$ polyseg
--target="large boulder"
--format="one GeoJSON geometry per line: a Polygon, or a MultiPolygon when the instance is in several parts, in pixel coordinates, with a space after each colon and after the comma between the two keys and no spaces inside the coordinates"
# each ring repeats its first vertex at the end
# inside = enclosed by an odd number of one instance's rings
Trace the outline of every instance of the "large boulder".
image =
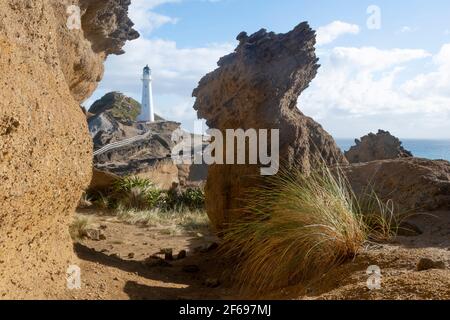
{"type": "Polygon", "coordinates": [[[371,133],[361,138],[361,140],[355,140],[356,145],[352,147],[349,151],[345,152],[345,156],[350,163],[355,163],[368,162],[378,160],[382,160],[413,157],[412,153],[404,149],[400,140],[392,135],[387,131],[379,130],[377,134],[371,133]]]}
{"type": "Polygon", "coordinates": [[[343,168],[343,169],[357,196],[364,196],[372,190],[384,201],[392,200],[398,210],[403,212],[412,213],[419,211],[430,211],[443,209],[450,210],[450,163],[442,160],[436,161],[414,158],[399,159],[376,161],[359,164],[354,164],[343,168]]]}
{"type": "MultiPolygon", "coordinates": [[[[285,34],[270,33],[263,29],[250,36],[243,32],[237,38],[239,44],[235,52],[220,59],[218,69],[203,78],[192,94],[196,99],[194,107],[200,118],[206,119],[209,127],[221,130],[225,134],[226,129],[280,129],[280,162],[288,168],[295,164],[308,173],[314,161],[321,159],[330,164],[338,162],[347,163],[331,136],[323,130],[321,126],[301,113],[297,108],[297,101],[302,91],[306,89],[316,74],[319,67],[314,47],[315,43],[315,33],[307,23],[301,23],[293,30],[285,34]]],[[[221,229],[225,223],[235,220],[241,216],[240,208],[244,205],[243,196],[248,189],[255,184],[255,180],[260,174],[261,165],[216,165],[209,166],[208,179],[206,189],[208,214],[215,227],[221,229]]]]}
{"type": "Polygon", "coordinates": [[[5,0],[0,3],[0,64],[2,89],[0,93],[0,203],[0,298],[58,298],[66,287],[66,271],[70,264],[77,264],[68,230],[74,210],[83,191],[90,183],[92,171],[92,145],[85,118],[79,104],[92,93],[103,73],[103,61],[109,53],[117,53],[124,41],[137,37],[126,14],[129,1],[118,1],[36,0],[32,1],[5,0]],[[81,6],[82,30],[67,29],[67,8],[72,4],[81,6]],[[105,44],[100,46],[93,45],[93,40],[105,44]],[[105,15],[105,10],[109,12],[109,19],[105,15]],[[94,34],[94,30],[104,30],[94,34]],[[108,47],[111,42],[115,48],[108,47]]]}

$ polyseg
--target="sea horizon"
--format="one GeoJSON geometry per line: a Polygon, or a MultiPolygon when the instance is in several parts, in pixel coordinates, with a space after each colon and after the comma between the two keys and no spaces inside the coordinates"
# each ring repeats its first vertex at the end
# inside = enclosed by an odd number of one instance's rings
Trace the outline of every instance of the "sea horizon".
{"type": "MultiPolygon", "coordinates": [[[[431,160],[445,160],[450,161],[450,139],[400,139],[404,148],[409,151],[413,153],[414,157],[430,159],[431,160]]],[[[335,138],[336,142],[343,152],[348,151],[351,147],[355,145],[355,138],[335,138]]]]}

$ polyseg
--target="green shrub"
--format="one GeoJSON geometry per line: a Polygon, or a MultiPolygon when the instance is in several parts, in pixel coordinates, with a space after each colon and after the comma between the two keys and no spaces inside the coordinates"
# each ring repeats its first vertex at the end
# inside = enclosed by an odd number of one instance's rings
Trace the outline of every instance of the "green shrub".
{"type": "Polygon", "coordinates": [[[187,209],[192,211],[204,209],[205,205],[205,195],[203,189],[199,188],[189,188],[185,190],[172,189],[166,192],[162,198],[161,197],[160,207],[165,210],[170,211],[176,210],[181,211],[187,209]]]}
{"type": "Polygon", "coordinates": [[[113,202],[109,195],[104,195],[104,194],[99,192],[99,193],[95,195],[93,204],[97,207],[102,210],[107,210],[112,208],[113,206],[113,202]]]}
{"type": "Polygon", "coordinates": [[[114,187],[114,198],[116,199],[116,203],[128,208],[132,208],[141,210],[150,209],[158,206],[162,195],[161,191],[157,189],[151,181],[147,179],[133,176],[134,177],[126,177],[117,181],[114,187]]]}

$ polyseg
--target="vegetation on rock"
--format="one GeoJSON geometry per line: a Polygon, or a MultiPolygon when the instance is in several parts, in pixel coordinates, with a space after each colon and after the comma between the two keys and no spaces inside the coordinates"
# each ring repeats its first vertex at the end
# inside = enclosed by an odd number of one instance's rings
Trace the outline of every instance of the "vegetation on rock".
{"type": "Polygon", "coordinates": [[[385,238],[394,234],[396,228],[393,212],[387,204],[383,203],[373,194],[368,195],[371,200],[364,201],[356,197],[339,168],[336,172],[324,166],[307,175],[300,170],[285,170],[278,176],[267,178],[264,186],[255,188],[247,194],[248,204],[244,209],[246,218],[229,224],[224,233],[224,245],[222,249],[225,255],[233,261],[237,261],[236,268],[237,279],[243,288],[250,288],[259,292],[312,280],[344,262],[355,257],[365,242],[371,239],[385,238]]]}
{"type": "Polygon", "coordinates": [[[106,112],[112,115],[113,118],[122,123],[129,123],[135,121],[139,115],[141,111],[141,104],[137,101],[118,92],[110,92],[105,95],[100,99],[98,100],[90,107],[89,112],[96,114],[106,112]]]}

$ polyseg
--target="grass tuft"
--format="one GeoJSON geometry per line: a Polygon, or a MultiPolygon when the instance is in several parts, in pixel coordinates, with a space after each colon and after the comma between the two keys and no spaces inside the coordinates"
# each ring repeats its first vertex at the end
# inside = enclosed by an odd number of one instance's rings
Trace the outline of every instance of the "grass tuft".
{"type": "Polygon", "coordinates": [[[365,203],[363,207],[353,193],[340,169],[330,169],[324,165],[307,176],[299,170],[283,170],[276,176],[267,178],[263,187],[256,188],[248,194],[248,206],[243,208],[248,218],[229,225],[224,232],[224,244],[221,250],[225,256],[236,262],[236,279],[243,289],[247,288],[260,293],[314,279],[355,256],[374,230],[379,230],[378,236],[386,235],[387,230],[391,230],[392,221],[385,218],[392,215],[378,215],[378,220],[374,219],[376,212],[392,213],[390,205],[385,205],[379,200],[365,203]],[[370,225],[366,222],[363,210],[370,208],[372,215],[370,225]]]}
{"type": "Polygon", "coordinates": [[[164,229],[170,229],[172,234],[177,234],[182,231],[195,232],[209,228],[209,220],[205,210],[198,210],[192,211],[187,209],[179,211],[168,211],[159,209],[147,210],[130,209],[123,207],[118,207],[115,213],[118,219],[127,223],[135,225],[140,225],[164,229]]]}
{"type": "Polygon", "coordinates": [[[76,216],[74,220],[70,226],[69,227],[69,231],[71,238],[75,241],[83,239],[86,235],[86,231],[88,228],[90,224],[90,219],[86,217],[82,217],[76,216]]]}

